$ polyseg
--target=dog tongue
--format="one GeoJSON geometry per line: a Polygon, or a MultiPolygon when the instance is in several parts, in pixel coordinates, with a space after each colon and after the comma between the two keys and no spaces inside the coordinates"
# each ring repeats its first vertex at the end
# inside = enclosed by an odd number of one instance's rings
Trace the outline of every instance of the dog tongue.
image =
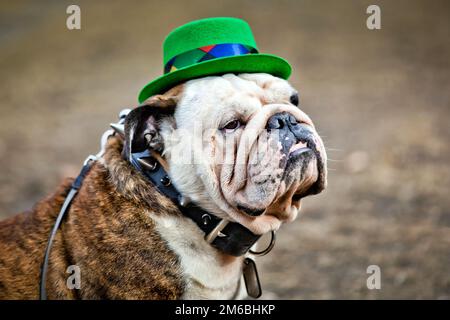
{"type": "Polygon", "coordinates": [[[289,151],[289,153],[291,153],[297,150],[302,148],[306,148],[307,147],[307,143],[303,142],[299,142],[299,143],[292,145],[289,151]]]}

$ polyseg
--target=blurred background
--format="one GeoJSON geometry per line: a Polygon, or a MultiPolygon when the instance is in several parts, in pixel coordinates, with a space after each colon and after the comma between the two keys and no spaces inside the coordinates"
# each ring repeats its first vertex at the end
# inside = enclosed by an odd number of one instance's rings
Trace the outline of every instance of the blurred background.
{"type": "Polygon", "coordinates": [[[170,30],[191,20],[213,16],[235,16],[247,20],[253,29],[260,51],[280,55],[290,61],[294,69],[290,81],[300,92],[302,109],[311,116],[324,139],[330,159],[329,187],[325,193],[304,200],[302,214],[298,220],[281,228],[274,250],[258,262],[265,298],[286,299],[352,299],[429,298],[450,299],[450,176],[449,172],[450,60],[450,3],[446,1],[328,1],[270,0],[200,1],[16,1],[1,1],[0,8],[0,206],[0,219],[31,207],[35,202],[54,190],[63,177],[76,175],[85,157],[98,151],[100,137],[122,108],[136,105],[138,92],[142,86],[162,73],[162,41],[170,30]],[[81,7],[81,30],[66,29],[66,6],[76,3],[81,7]],[[366,9],[371,3],[381,6],[381,30],[368,30],[366,9]],[[381,290],[369,290],[366,285],[368,265],[378,265],[381,269],[381,290]]]}

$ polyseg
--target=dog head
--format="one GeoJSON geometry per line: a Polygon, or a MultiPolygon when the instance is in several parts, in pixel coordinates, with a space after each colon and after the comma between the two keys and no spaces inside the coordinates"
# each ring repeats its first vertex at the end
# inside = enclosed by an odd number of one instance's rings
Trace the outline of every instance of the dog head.
{"type": "Polygon", "coordinates": [[[240,223],[258,235],[279,228],[281,223],[295,219],[300,208],[301,197],[321,192],[326,187],[326,154],[322,141],[311,120],[298,106],[298,94],[287,81],[267,74],[227,74],[222,76],[213,76],[188,81],[175,87],[163,94],[150,97],[139,107],[130,112],[125,121],[125,140],[124,156],[129,157],[131,152],[138,152],[149,148],[163,155],[168,164],[170,178],[181,194],[205,209],[221,217],[240,223]]]}

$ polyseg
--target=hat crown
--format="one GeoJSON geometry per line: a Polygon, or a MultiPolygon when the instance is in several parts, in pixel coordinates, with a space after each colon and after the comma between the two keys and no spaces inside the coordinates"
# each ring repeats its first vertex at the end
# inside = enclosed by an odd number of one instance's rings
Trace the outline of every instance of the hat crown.
{"type": "Polygon", "coordinates": [[[237,74],[244,73],[267,73],[287,80],[291,72],[291,67],[287,61],[278,56],[259,52],[250,27],[244,20],[230,17],[217,17],[193,21],[175,29],[167,36],[163,44],[163,53],[164,61],[163,70],[164,74],[146,85],[139,94],[138,100],[141,103],[151,96],[163,92],[176,85],[189,80],[209,76],[231,73],[237,74]]]}
{"type": "Polygon", "coordinates": [[[172,58],[188,51],[207,46],[219,44],[232,43],[245,45],[253,48],[257,50],[257,46],[251,29],[247,22],[238,18],[224,17],[219,17],[215,18],[209,18],[193,21],[174,29],[166,38],[163,45],[164,66],[172,58]]]}

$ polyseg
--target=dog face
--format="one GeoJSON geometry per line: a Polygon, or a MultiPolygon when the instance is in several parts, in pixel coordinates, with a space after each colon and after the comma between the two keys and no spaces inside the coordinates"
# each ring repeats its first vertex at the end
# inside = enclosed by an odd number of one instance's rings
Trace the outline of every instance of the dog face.
{"type": "Polygon", "coordinates": [[[326,154],[321,138],[317,133],[311,120],[298,106],[298,94],[287,81],[265,74],[221,75],[192,80],[173,88],[164,94],[151,97],[141,106],[129,113],[125,124],[126,134],[125,155],[150,148],[163,154],[169,166],[169,173],[173,183],[181,193],[206,210],[240,223],[255,233],[260,234],[279,228],[281,222],[294,220],[300,208],[300,201],[304,196],[321,192],[326,186],[326,154]]]}

